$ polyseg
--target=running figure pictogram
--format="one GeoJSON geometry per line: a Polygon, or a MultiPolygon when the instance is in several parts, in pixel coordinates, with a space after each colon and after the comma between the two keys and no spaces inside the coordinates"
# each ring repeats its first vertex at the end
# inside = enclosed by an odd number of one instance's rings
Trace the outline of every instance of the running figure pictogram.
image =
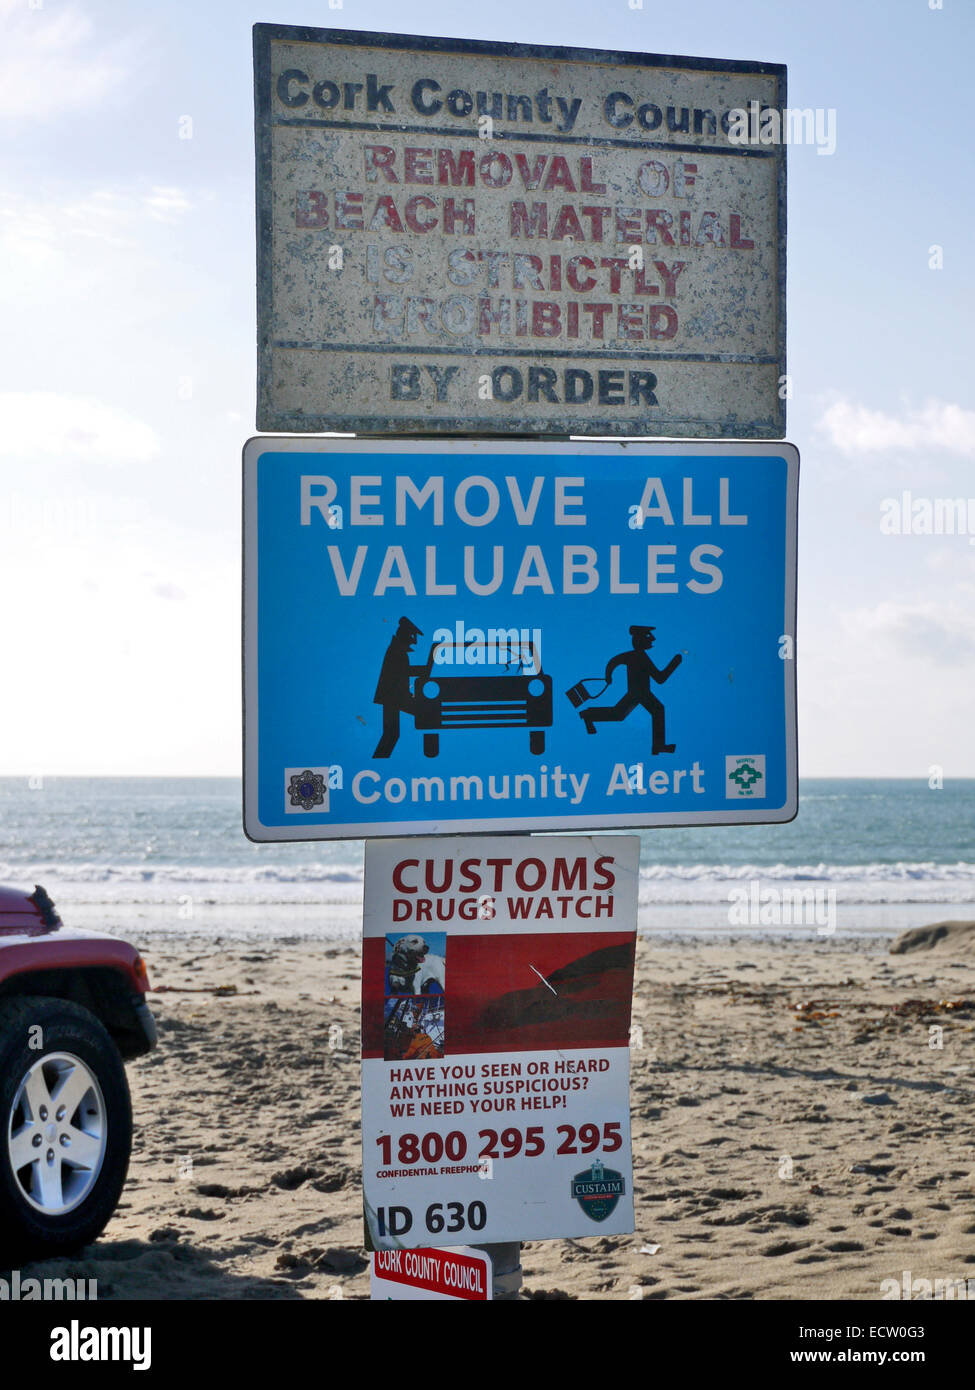
{"type": "Polygon", "coordinates": [[[611,658],[606,667],[605,676],[608,686],[617,667],[625,665],[627,676],[627,691],[621,700],[613,706],[599,706],[579,711],[588,733],[595,734],[595,722],[621,722],[640,704],[650,713],[652,721],[652,754],[673,753],[676,745],[666,743],[664,706],[651,691],[651,681],[661,684],[667,680],[682,661],[681,653],[676,654],[662,670],[658,669],[647,654],[655,641],[654,627],[633,625],[629,628],[633,650],[623,652],[611,658]]]}

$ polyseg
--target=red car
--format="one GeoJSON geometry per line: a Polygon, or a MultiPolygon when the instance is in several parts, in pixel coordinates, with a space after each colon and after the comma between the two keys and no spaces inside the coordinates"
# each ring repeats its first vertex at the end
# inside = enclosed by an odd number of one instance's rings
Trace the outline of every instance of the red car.
{"type": "Polygon", "coordinates": [[[96,1239],[112,1216],[126,1177],[132,1138],[131,1105],[123,1061],[145,1053],[156,1044],[156,1027],[144,997],[149,986],[144,960],[132,946],[106,935],[64,927],[47,892],[39,886],[32,893],[0,886],[0,1266],[13,1258],[40,1258],[66,1253],[96,1239]]]}

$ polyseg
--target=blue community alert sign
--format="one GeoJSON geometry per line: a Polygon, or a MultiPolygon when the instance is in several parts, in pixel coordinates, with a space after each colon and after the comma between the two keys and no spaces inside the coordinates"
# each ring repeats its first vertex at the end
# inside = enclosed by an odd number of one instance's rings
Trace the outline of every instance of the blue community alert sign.
{"type": "Polygon", "coordinates": [[[797,450],[783,443],[387,441],[261,437],[244,449],[244,825],[254,841],[417,834],[786,821],[795,816],[797,797],[795,657],[797,450]]]}

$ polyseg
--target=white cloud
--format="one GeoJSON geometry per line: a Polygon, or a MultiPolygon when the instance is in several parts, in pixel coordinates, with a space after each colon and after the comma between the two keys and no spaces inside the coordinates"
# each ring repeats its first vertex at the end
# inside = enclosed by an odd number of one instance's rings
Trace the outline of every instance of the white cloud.
{"type": "Polygon", "coordinates": [[[150,216],[156,220],[173,221],[179,215],[189,210],[193,206],[181,188],[170,186],[155,186],[143,199],[144,205],[149,211],[150,216]]]}
{"type": "Polygon", "coordinates": [[[845,455],[894,451],[937,450],[968,456],[975,455],[975,412],[955,404],[929,399],[922,408],[908,409],[898,415],[876,410],[842,399],[831,404],[820,418],[817,428],[828,436],[832,444],[845,455]]]}
{"type": "Polygon", "coordinates": [[[4,638],[12,652],[41,652],[60,678],[0,682],[0,720],[4,729],[17,732],[4,743],[0,774],[46,772],[173,775],[181,773],[232,773],[239,768],[239,577],[232,543],[204,546],[199,535],[150,516],[139,527],[121,528],[106,510],[84,534],[5,532],[0,504],[0,589],[5,595],[4,638]],[[168,575],[170,588],[184,594],[187,601],[164,601],[168,575]]]}
{"type": "Polygon", "coordinates": [[[952,586],[967,594],[975,609],[975,535],[967,537],[968,545],[938,545],[933,549],[927,549],[923,558],[925,570],[935,575],[939,584],[952,586]]]}
{"type": "Polygon", "coordinates": [[[62,201],[31,200],[21,195],[9,194],[0,199],[0,254],[11,273],[9,289],[33,272],[50,275],[67,273],[70,258],[74,269],[79,251],[85,243],[101,243],[114,250],[134,246],[132,210],[128,200],[118,192],[105,189],[62,201]]]}
{"type": "Polygon", "coordinates": [[[33,332],[39,320],[52,314],[63,329],[84,324],[89,335],[93,329],[92,303],[100,305],[99,321],[102,326],[119,314],[172,313],[172,271],[171,223],[192,205],[180,188],[152,186],[141,180],[136,186],[109,186],[78,192],[55,188],[31,194],[0,193],[0,263],[5,271],[0,280],[0,303],[7,305],[8,343],[33,332]]]}
{"type": "Polygon", "coordinates": [[[145,244],[146,220],[171,221],[194,206],[186,193],[176,186],[154,186],[148,191],[120,187],[96,188],[84,194],[66,197],[53,192],[49,197],[28,198],[21,194],[0,194],[0,249],[6,262],[22,259],[27,269],[32,265],[53,268],[68,255],[76,256],[83,243],[101,243],[112,249],[135,248],[145,244]]]}
{"type": "Polygon", "coordinates": [[[161,450],[160,438],[150,426],[121,410],[89,397],[78,397],[43,391],[0,392],[0,421],[4,422],[0,436],[0,458],[37,461],[41,459],[98,461],[112,463],[135,463],[148,461],[158,456],[161,450]]]}
{"type": "Polygon", "coordinates": [[[862,649],[873,650],[879,641],[913,663],[904,669],[903,678],[908,683],[917,682],[920,666],[928,662],[944,666],[959,666],[975,659],[975,611],[969,602],[961,604],[952,600],[903,603],[885,600],[875,605],[847,611],[843,616],[843,626],[847,634],[862,649]]]}
{"type": "Polygon", "coordinates": [[[93,44],[94,25],[77,4],[48,9],[42,5],[32,9],[24,0],[2,0],[0,7],[0,119],[28,118],[32,121],[60,119],[76,111],[96,107],[128,76],[135,55],[130,39],[103,46],[93,44]]]}
{"type": "Polygon", "coordinates": [[[187,599],[187,595],[184,589],[177,585],[167,581],[156,583],[152,591],[156,597],[169,601],[182,601],[187,599]]]}

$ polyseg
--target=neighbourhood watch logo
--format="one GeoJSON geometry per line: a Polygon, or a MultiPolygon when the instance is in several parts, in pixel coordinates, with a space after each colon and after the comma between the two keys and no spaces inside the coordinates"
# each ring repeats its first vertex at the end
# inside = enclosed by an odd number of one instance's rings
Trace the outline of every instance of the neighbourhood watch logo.
{"type": "Polygon", "coordinates": [[[765,789],[765,755],[734,755],[725,757],[726,769],[726,799],[749,798],[764,798],[766,794],[765,789]]]}

